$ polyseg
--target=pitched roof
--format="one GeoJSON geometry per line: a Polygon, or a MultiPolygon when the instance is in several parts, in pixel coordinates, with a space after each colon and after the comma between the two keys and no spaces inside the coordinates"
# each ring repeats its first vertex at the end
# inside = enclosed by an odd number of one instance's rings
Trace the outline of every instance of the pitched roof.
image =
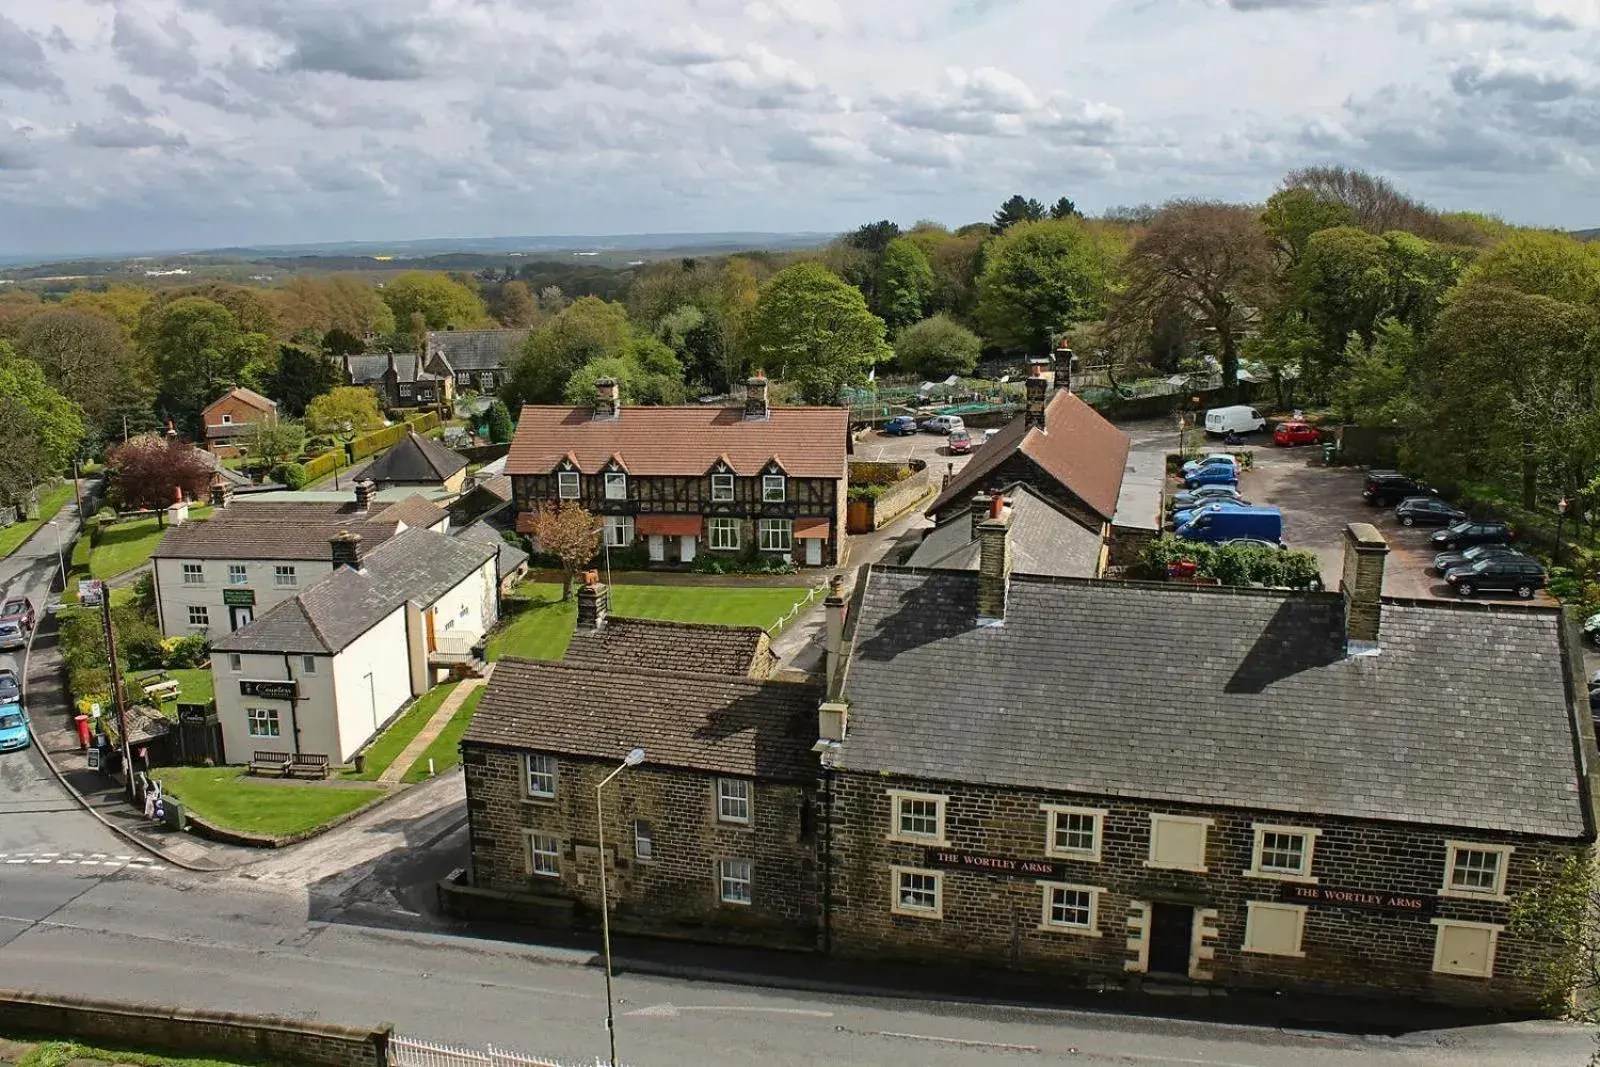
{"type": "Polygon", "coordinates": [[[420,529],[406,529],[366,554],[361,572],[341,566],[294,597],[273,607],[247,626],[218,640],[212,648],[224,652],[337,653],[409,601],[425,608],[469,577],[494,555],[494,548],[420,529]]]}
{"type": "Polygon", "coordinates": [[[745,420],[743,409],[708,406],[624,406],[618,419],[594,420],[590,406],[527,406],[522,407],[505,470],[510,475],[550,473],[570,453],[582,472],[596,473],[614,456],[620,456],[632,475],[702,475],[723,457],[737,474],[752,475],[776,457],[790,477],[845,478],[847,465],[848,409],[836,407],[773,407],[765,420],[745,420]]]}
{"type": "Polygon", "coordinates": [[[439,442],[410,430],[405,436],[366,468],[363,477],[378,484],[397,482],[409,483],[426,482],[443,482],[468,466],[468,460],[439,442]]]}
{"type": "Polygon", "coordinates": [[[646,749],[646,763],[766,779],[808,781],[817,777],[817,759],[812,753],[821,688],[808,684],[754,680],[730,676],[640,669],[606,669],[555,662],[503,659],[498,662],[462,742],[601,759],[619,759],[636,745],[646,749]]]}
{"type": "Polygon", "coordinates": [[[415,353],[351,355],[343,357],[354,384],[371,384],[381,381],[387,372],[391,358],[394,362],[397,382],[414,382],[420,380],[437,380],[439,376],[424,369],[421,356],[415,353]]]}
{"type": "Polygon", "coordinates": [[[415,494],[401,503],[367,513],[360,512],[353,500],[305,501],[276,501],[247,496],[237,496],[229,507],[214,511],[209,518],[169,528],[153,554],[154,558],[268,560],[331,560],[330,538],[344,529],[362,536],[368,549],[393,535],[402,521],[407,526],[427,528],[443,520],[448,513],[415,494]]]}
{"type": "Polygon", "coordinates": [[[260,410],[268,412],[274,411],[278,406],[276,402],[253,390],[243,387],[233,387],[206,406],[201,413],[207,412],[225,400],[232,398],[236,399],[260,410]]]}
{"type": "Polygon", "coordinates": [[[631,667],[747,677],[760,656],[765,655],[765,632],[759,628],[629,618],[610,616],[600,631],[579,629],[571,636],[564,662],[599,667],[631,667]]]}
{"type": "Polygon", "coordinates": [[[1070,390],[1058,390],[1047,403],[1044,430],[1029,426],[1021,414],[983,445],[928,509],[930,514],[945,510],[951,503],[965,499],[981,486],[988,475],[1018,451],[1107,521],[1114,517],[1131,442],[1126,435],[1070,390]]]}
{"type": "Polygon", "coordinates": [[[429,357],[442,356],[454,371],[501,370],[510,362],[531,331],[527,329],[484,329],[478,330],[435,331],[427,333],[427,351],[429,357]]]}
{"type": "Polygon", "coordinates": [[[976,575],[872,567],[859,590],[845,690],[851,717],[839,764],[851,770],[1164,801],[1411,822],[1565,837],[1586,835],[1559,612],[1437,602],[1383,602],[1379,653],[1346,655],[1343,600],[1336,595],[1012,576],[1003,624],[976,625],[976,575]]]}
{"type": "MultiPolygon", "coordinates": [[[[1021,483],[1005,488],[1013,516],[1011,534],[1014,573],[1091,578],[1097,575],[1101,545],[1099,533],[1089,530],[1021,483]]],[[[973,535],[970,513],[960,512],[931,530],[906,562],[911,567],[977,571],[981,547],[973,535]]]]}
{"type": "Polygon", "coordinates": [[[501,535],[500,529],[486,515],[451,534],[456,538],[496,548],[497,576],[501,581],[530,559],[529,553],[507,541],[501,535]]]}

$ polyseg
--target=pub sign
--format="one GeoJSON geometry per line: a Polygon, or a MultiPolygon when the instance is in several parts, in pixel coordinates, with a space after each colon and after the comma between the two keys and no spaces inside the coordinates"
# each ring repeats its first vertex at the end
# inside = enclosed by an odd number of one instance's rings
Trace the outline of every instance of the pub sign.
{"type": "Polygon", "coordinates": [[[241,696],[277,700],[295,700],[298,696],[297,680],[241,680],[239,684],[241,696]]]}

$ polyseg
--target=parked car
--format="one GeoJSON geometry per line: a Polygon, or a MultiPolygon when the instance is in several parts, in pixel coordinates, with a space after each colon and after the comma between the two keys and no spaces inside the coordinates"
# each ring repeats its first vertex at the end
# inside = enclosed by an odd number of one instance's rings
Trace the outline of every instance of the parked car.
{"type": "Polygon", "coordinates": [[[1174,514],[1171,526],[1175,528],[1186,525],[1202,514],[1220,510],[1233,510],[1253,506],[1245,502],[1233,500],[1216,500],[1205,502],[1197,506],[1179,511],[1174,514]]]}
{"type": "Polygon", "coordinates": [[[1476,545],[1461,550],[1442,552],[1435,555],[1431,569],[1440,576],[1447,574],[1449,570],[1470,565],[1482,559],[1504,556],[1521,556],[1525,554],[1505,545],[1476,545]]]}
{"type": "Polygon", "coordinates": [[[15,670],[8,668],[0,668],[0,704],[21,703],[21,692],[19,680],[15,670]]]}
{"type": "Polygon", "coordinates": [[[1271,542],[1257,538],[1250,538],[1237,538],[1223,542],[1221,547],[1228,547],[1232,546],[1262,548],[1277,550],[1284,550],[1288,547],[1281,542],[1271,542]]]}
{"type": "Polygon", "coordinates": [[[923,421],[919,428],[924,432],[947,435],[955,430],[965,430],[964,423],[960,416],[948,415],[937,415],[923,421]]]}
{"type": "MultiPolygon", "coordinates": [[[[1582,625],[1582,631],[1585,637],[1595,644],[1600,646],[1600,613],[1596,613],[1585,619],[1582,625]]],[[[1600,674],[1600,670],[1595,673],[1600,674]]]]}
{"type": "Polygon", "coordinates": [[[1482,560],[1467,566],[1453,569],[1446,574],[1446,581],[1459,596],[1468,597],[1487,591],[1513,592],[1522,599],[1531,598],[1536,590],[1545,587],[1546,575],[1543,566],[1528,557],[1498,557],[1482,560]]]}
{"type": "Polygon", "coordinates": [[[1403,526],[1432,525],[1441,526],[1454,524],[1467,518],[1466,513],[1435,497],[1423,496],[1404,499],[1395,508],[1395,516],[1403,526]]]}
{"type": "Polygon", "coordinates": [[[986,444],[1000,432],[998,428],[989,428],[983,430],[980,444],[986,444]]]}
{"type": "Polygon", "coordinates": [[[6,600],[0,607],[0,622],[18,622],[25,631],[31,631],[36,623],[35,609],[27,597],[13,597],[6,600]]]}
{"type": "Polygon", "coordinates": [[[1241,507],[1209,510],[1176,529],[1177,536],[1190,540],[1221,543],[1242,538],[1256,539],[1275,544],[1282,541],[1282,518],[1280,510],[1274,507],[1241,507]]]}
{"type": "Polygon", "coordinates": [[[1266,429],[1267,422],[1259,411],[1246,405],[1235,405],[1209,409],[1205,415],[1205,433],[1213,435],[1224,435],[1230,433],[1247,433],[1266,429]]]}
{"type": "Polygon", "coordinates": [[[1237,486],[1239,475],[1237,469],[1230,465],[1222,464],[1214,464],[1201,467],[1184,475],[1184,487],[1189,490],[1208,485],[1220,485],[1237,486]]]}
{"type": "Polygon", "coordinates": [[[1278,425],[1273,432],[1272,439],[1274,444],[1280,446],[1294,446],[1320,443],[1320,433],[1305,422],[1286,422],[1278,425]]]}
{"type": "Polygon", "coordinates": [[[880,432],[886,435],[900,436],[916,434],[918,430],[916,421],[912,416],[902,415],[890,419],[883,426],[880,432]]]}
{"type": "Polygon", "coordinates": [[[1216,464],[1225,464],[1233,466],[1237,470],[1240,466],[1239,460],[1233,455],[1229,453],[1211,453],[1197,459],[1185,462],[1181,468],[1183,472],[1187,473],[1200,467],[1216,464]]]}
{"type": "Polygon", "coordinates": [[[1506,523],[1463,520],[1433,534],[1431,540],[1436,549],[1442,551],[1465,548],[1477,545],[1507,544],[1515,538],[1515,531],[1506,523]]]}
{"type": "Polygon", "coordinates": [[[1236,486],[1224,485],[1207,485],[1191,490],[1182,490],[1173,495],[1169,511],[1182,510],[1210,500],[1227,499],[1242,500],[1236,486]]]}
{"type": "Polygon", "coordinates": [[[953,454],[970,454],[973,447],[973,442],[970,433],[964,429],[959,429],[951,432],[947,440],[949,451],[953,454]]]}
{"type": "Polygon", "coordinates": [[[1435,491],[1423,483],[1392,470],[1373,470],[1368,472],[1364,480],[1362,495],[1367,502],[1375,506],[1394,506],[1408,498],[1435,495],[1435,491]]]}
{"type": "Polygon", "coordinates": [[[0,651],[20,649],[26,646],[26,636],[20,624],[16,622],[0,622],[0,651]]]}
{"type": "Polygon", "coordinates": [[[0,751],[8,751],[26,749],[30,743],[30,738],[27,712],[18,704],[0,704],[0,751]]]}

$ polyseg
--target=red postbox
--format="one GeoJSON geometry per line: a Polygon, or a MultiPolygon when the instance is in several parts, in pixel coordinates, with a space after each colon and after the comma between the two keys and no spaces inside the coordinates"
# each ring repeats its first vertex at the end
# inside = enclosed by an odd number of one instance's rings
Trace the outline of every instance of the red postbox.
{"type": "Polygon", "coordinates": [[[75,716],[74,720],[80,741],[80,748],[86,751],[89,747],[90,729],[88,716],[80,714],[75,716]]]}

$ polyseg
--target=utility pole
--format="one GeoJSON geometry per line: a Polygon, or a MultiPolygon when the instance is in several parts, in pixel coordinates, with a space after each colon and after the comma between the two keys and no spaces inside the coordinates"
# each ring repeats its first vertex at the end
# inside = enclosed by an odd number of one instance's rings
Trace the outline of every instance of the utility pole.
{"type": "Polygon", "coordinates": [[[125,413],[122,417],[123,428],[124,432],[124,443],[128,443],[129,437],[128,417],[125,413]]]}
{"type": "Polygon", "coordinates": [[[80,523],[83,519],[82,510],[82,500],[81,487],[79,479],[79,457],[75,454],[72,461],[73,479],[73,485],[76,505],[78,512],[80,523]]]}
{"type": "Polygon", "coordinates": [[[102,619],[106,643],[113,704],[116,715],[126,780],[126,792],[131,803],[134,799],[134,774],[128,730],[127,712],[123,684],[117,656],[114,630],[112,622],[109,588],[102,583],[100,594],[102,619]]]}

